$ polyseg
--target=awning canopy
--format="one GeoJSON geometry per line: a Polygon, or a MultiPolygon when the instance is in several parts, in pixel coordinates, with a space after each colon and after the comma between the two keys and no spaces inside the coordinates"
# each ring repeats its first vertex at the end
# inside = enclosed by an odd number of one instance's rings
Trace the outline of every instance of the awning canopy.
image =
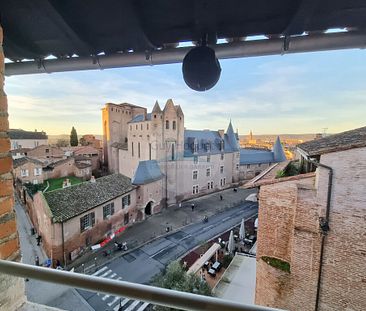
{"type": "Polygon", "coordinates": [[[188,273],[192,273],[195,274],[204,264],[206,262],[221,248],[220,244],[216,243],[214,243],[193,265],[189,268],[188,273]]]}
{"type": "Polygon", "coordinates": [[[238,57],[260,55],[279,54],[291,49],[292,38],[300,36],[309,40],[323,34],[327,29],[340,28],[348,31],[340,37],[328,35],[320,37],[323,45],[306,44],[302,41],[292,48],[300,51],[355,47],[364,47],[365,41],[364,31],[366,27],[366,2],[355,0],[337,0],[329,1],[307,0],[284,0],[280,1],[266,0],[249,1],[233,0],[222,1],[218,0],[178,0],[174,1],[164,0],[147,1],[139,0],[131,1],[123,0],[67,0],[63,1],[49,0],[32,0],[22,1],[0,1],[1,23],[4,29],[4,54],[15,64],[7,64],[7,74],[92,69],[179,62],[188,50],[179,49],[178,44],[185,41],[199,42],[204,38],[210,46],[218,43],[217,39],[225,39],[229,42],[238,42],[234,46],[230,43],[220,45],[230,47],[229,51],[217,53],[219,58],[238,57]],[[245,37],[263,35],[267,38],[265,45],[252,47],[247,51],[239,51],[245,37]],[[43,60],[51,55],[61,63],[43,60]],[[347,41],[345,34],[354,35],[347,41]],[[46,66],[47,62],[58,66],[46,66]],[[69,63],[79,65],[73,68],[69,63]],[[265,48],[270,41],[272,46],[265,48]],[[324,37],[329,38],[326,43],[324,37]],[[67,66],[60,65],[66,62],[67,66]],[[40,70],[36,71],[37,65],[40,70]]]}

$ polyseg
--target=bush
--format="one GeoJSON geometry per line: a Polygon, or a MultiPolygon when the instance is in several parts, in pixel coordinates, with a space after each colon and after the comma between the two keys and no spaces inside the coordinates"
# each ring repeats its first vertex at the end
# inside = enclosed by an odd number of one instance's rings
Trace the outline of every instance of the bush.
{"type": "MultiPolygon", "coordinates": [[[[211,290],[207,283],[202,281],[201,278],[194,274],[187,274],[184,270],[181,264],[177,261],[173,261],[173,262],[169,264],[165,271],[161,273],[152,280],[152,285],[164,288],[180,291],[203,295],[207,296],[211,296],[211,290]]],[[[177,310],[172,308],[160,306],[157,306],[153,309],[161,311],[177,310]]]]}
{"type": "Polygon", "coordinates": [[[277,258],[265,256],[262,256],[261,259],[273,267],[289,273],[290,273],[290,264],[287,262],[277,258]]]}
{"type": "Polygon", "coordinates": [[[224,255],[223,259],[223,263],[222,264],[224,268],[227,268],[231,262],[233,258],[233,256],[229,254],[228,255],[224,255]]]}

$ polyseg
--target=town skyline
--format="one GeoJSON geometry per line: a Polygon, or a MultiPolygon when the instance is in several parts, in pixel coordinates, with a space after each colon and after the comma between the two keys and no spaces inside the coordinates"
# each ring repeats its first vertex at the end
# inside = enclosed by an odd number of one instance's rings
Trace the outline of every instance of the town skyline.
{"type": "Polygon", "coordinates": [[[125,102],[146,107],[150,112],[156,100],[162,105],[171,97],[175,104],[181,105],[186,117],[186,129],[213,129],[226,128],[231,118],[234,127],[242,135],[246,135],[251,129],[256,135],[286,133],[297,134],[322,132],[325,127],[330,134],[365,126],[362,116],[366,114],[364,102],[365,92],[362,87],[366,82],[362,72],[366,67],[365,56],[360,49],[279,56],[274,56],[229,60],[221,60],[222,73],[219,83],[211,90],[201,93],[188,89],[181,76],[181,65],[177,64],[148,67],[126,68],[97,71],[85,71],[66,73],[56,73],[49,75],[28,75],[7,77],[5,85],[9,101],[9,114],[10,128],[22,128],[28,130],[43,130],[49,134],[67,133],[75,125],[79,134],[92,133],[98,135],[102,134],[101,123],[101,109],[106,102],[120,103],[125,102]]]}

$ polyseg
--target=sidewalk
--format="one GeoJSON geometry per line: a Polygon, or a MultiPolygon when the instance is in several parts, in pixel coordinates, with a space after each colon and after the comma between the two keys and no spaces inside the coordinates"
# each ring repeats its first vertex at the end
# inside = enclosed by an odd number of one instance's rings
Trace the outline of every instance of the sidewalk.
{"type": "MultiPolygon", "coordinates": [[[[69,310],[88,311],[93,310],[75,290],[69,287],[56,284],[48,283],[36,280],[30,279],[25,282],[25,293],[28,301],[43,305],[53,306],[65,310],[69,310]]],[[[47,258],[42,248],[42,244],[37,246],[36,235],[31,235],[31,230],[32,226],[29,218],[24,209],[15,196],[16,203],[14,207],[16,212],[17,220],[17,227],[19,236],[21,253],[22,257],[22,262],[28,264],[35,265],[35,259],[38,255],[40,264],[47,258]]]]}
{"type": "MultiPolygon", "coordinates": [[[[115,238],[114,240],[121,242],[127,242],[128,248],[128,252],[156,238],[170,233],[165,232],[168,226],[172,231],[176,231],[185,226],[202,221],[205,215],[209,217],[244,202],[246,197],[251,193],[255,193],[256,189],[245,189],[237,188],[237,193],[231,188],[225,190],[183,202],[180,209],[178,205],[169,207],[158,214],[149,217],[143,221],[127,228],[124,232],[115,238]],[[196,204],[193,212],[191,208],[192,203],[196,204]],[[223,201],[220,200],[220,195],[223,195],[223,201]]],[[[75,271],[85,273],[93,272],[100,266],[126,253],[120,251],[114,252],[114,244],[112,240],[104,247],[94,252],[89,250],[67,267],[67,269],[75,268],[75,271]],[[111,251],[111,255],[107,256],[103,256],[102,251],[111,251]]]]}

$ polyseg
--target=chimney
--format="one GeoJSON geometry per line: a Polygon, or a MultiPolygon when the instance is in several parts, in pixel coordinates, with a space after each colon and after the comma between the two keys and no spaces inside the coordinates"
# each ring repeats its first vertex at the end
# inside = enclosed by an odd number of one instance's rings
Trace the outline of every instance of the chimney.
{"type": "Polygon", "coordinates": [[[222,129],[218,130],[218,132],[221,138],[223,139],[224,137],[224,131],[225,130],[222,129]]]}
{"type": "Polygon", "coordinates": [[[97,182],[96,181],[94,176],[91,176],[90,182],[93,183],[97,182]]]}

